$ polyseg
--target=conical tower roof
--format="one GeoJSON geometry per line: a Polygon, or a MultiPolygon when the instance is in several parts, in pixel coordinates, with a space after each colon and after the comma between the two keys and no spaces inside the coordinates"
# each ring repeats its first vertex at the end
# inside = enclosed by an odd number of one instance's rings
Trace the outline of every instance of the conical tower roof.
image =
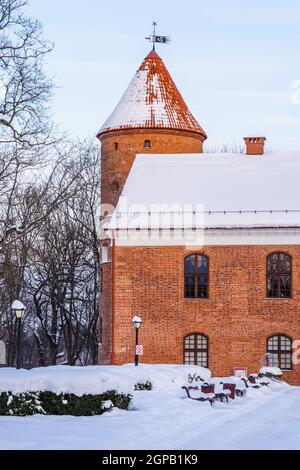
{"type": "Polygon", "coordinates": [[[206,140],[206,134],[189,110],[163,62],[154,49],[144,60],[115,109],[99,131],[98,135],[111,131],[130,129],[172,129],[186,131],[191,131],[200,134],[206,140]]]}

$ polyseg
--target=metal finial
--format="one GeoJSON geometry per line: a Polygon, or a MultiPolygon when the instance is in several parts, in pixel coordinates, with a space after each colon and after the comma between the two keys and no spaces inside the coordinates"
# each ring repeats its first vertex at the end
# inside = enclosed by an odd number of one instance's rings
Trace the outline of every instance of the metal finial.
{"type": "MultiPolygon", "coordinates": [[[[152,22],[153,28],[153,38],[156,38],[156,28],[158,24],[156,21],[154,21],[152,22]]],[[[155,41],[153,41],[153,50],[155,50],[155,41]]]]}
{"type": "Polygon", "coordinates": [[[156,29],[158,24],[157,21],[153,21],[152,23],[153,29],[153,34],[145,38],[151,42],[152,42],[153,46],[153,50],[155,50],[155,44],[158,43],[162,44],[166,44],[170,42],[170,38],[167,36],[158,36],[156,33],[156,29]]]}

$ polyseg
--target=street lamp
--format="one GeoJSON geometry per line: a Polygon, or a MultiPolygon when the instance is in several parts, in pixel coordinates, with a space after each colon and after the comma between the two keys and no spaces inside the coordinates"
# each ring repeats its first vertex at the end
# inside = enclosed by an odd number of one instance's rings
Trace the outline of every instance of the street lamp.
{"type": "Polygon", "coordinates": [[[139,356],[137,353],[137,347],[139,343],[138,340],[139,329],[140,329],[142,322],[141,318],[140,318],[136,316],[132,319],[132,322],[136,332],[136,342],[135,340],[136,346],[135,362],[135,366],[138,366],[139,356]]]}
{"type": "Polygon", "coordinates": [[[15,315],[17,319],[17,342],[16,363],[16,367],[17,369],[21,369],[22,362],[21,353],[21,323],[22,319],[24,316],[26,308],[20,301],[17,300],[13,302],[12,306],[12,310],[15,315]]]}

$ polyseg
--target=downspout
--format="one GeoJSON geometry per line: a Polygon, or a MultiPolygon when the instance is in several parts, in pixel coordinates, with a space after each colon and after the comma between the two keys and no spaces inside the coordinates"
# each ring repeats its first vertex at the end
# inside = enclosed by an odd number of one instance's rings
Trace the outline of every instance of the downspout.
{"type": "Polygon", "coordinates": [[[115,240],[114,235],[113,233],[112,244],[112,250],[111,271],[111,313],[112,317],[111,318],[112,331],[111,338],[111,345],[112,349],[111,356],[111,362],[113,366],[115,363],[115,240]]]}

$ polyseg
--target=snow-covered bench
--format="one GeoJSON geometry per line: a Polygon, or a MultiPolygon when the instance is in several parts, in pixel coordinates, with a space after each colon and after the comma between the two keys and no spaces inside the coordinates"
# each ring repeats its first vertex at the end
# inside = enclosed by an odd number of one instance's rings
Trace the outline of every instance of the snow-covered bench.
{"type": "Polygon", "coordinates": [[[212,383],[224,385],[223,386],[224,389],[228,389],[230,391],[230,395],[228,392],[228,396],[234,400],[235,396],[240,397],[244,397],[246,394],[246,387],[244,383],[240,378],[234,377],[218,377],[220,378],[211,379],[212,383]]]}
{"type": "Polygon", "coordinates": [[[225,400],[227,402],[229,401],[229,397],[231,394],[231,390],[224,388],[224,383],[219,381],[215,381],[215,382],[208,383],[204,383],[201,388],[203,393],[212,393],[215,395],[216,399],[222,402],[225,400]]]}
{"type": "Polygon", "coordinates": [[[256,384],[252,384],[249,380],[248,378],[241,378],[241,379],[244,383],[247,389],[248,388],[252,388],[259,389],[260,387],[260,385],[256,384]]]}
{"type": "Polygon", "coordinates": [[[196,386],[182,386],[182,389],[186,391],[188,398],[199,401],[203,402],[207,401],[212,405],[216,398],[215,394],[211,393],[204,393],[196,386]]]}
{"type": "Polygon", "coordinates": [[[268,384],[269,383],[261,382],[256,378],[252,376],[249,376],[249,378],[244,378],[240,379],[245,383],[246,388],[251,388],[258,389],[262,387],[260,386],[267,386],[268,384]]]}
{"type": "Polygon", "coordinates": [[[252,374],[248,376],[248,381],[249,379],[250,384],[254,385],[265,386],[269,386],[270,382],[268,379],[265,379],[259,378],[257,374],[252,374]]]}

